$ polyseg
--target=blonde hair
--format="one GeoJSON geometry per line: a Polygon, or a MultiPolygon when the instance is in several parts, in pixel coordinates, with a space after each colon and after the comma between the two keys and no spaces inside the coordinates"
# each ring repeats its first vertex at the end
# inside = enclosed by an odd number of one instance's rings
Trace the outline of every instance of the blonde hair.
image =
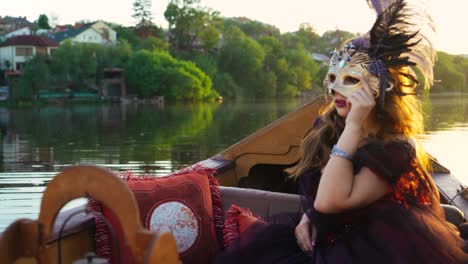
{"type": "MultiPolygon", "coordinates": [[[[417,85],[417,81],[415,73],[408,67],[401,67],[403,68],[389,70],[393,78],[394,88],[386,93],[383,109],[374,108],[369,117],[379,128],[378,132],[376,136],[386,142],[402,140],[402,137],[409,142],[416,142],[415,136],[424,132],[423,117],[420,100],[414,95],[402,95],[413,90],[417,85]]],[[[286,170],[290,174],[292,178],[297,178],[305,172],[312,168],[319,167],[324,167],[328,161],[332,146],[336,143],[344,128],[344,119],[338,115],[335,109],[330,102],[321,112],[321,118],[317,125],[307,134],[302,143],[300,152],[302,157],[295,166],[286,170]]],[[[416,159],[422,169],[429,170],[430,165],[427,153],[423,149],[417,142],[415,147],[416,153],[416,159]]]]}

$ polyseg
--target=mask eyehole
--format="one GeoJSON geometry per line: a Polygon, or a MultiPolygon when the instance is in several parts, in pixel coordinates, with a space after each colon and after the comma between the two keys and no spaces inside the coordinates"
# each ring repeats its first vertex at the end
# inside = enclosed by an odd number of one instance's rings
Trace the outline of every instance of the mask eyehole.
{"type": "Polygon", "coordinates": [[[346,76],[344,80],[344,85],[354,85],[360,82],[360,80],[354,77],[350,76],[346,76]]]}
{"type": "Polygon", "coordinates": [[[334,83],[336,80],[336,76],[333,74],[329,74],[328,79],[330,83],[334,83]]]}

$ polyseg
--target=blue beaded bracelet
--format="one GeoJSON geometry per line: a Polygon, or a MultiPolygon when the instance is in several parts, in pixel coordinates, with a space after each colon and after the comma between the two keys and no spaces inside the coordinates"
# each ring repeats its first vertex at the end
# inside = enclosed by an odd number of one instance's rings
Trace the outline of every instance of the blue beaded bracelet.
{"type": "Polygon", "coordinates": [[[350,161],[353,161],[353,155],[350,154],[334,145],[330,154],[330,156],[336,156],[344,158],[350,161]]]}

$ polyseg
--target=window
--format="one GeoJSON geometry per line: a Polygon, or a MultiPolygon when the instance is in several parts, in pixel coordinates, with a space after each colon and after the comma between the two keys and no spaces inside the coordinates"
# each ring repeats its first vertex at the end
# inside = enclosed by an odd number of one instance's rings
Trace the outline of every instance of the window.
{"type": "Polygon", "coordinates": [[[47,48],[45,47],[36,47],[36,55],[47,55],[47,48]]]}
{"type": "Polygon", "coordinates": [[[16,47],[16,56],[32,56],[33,54],[33,49],[30,47],[16,47]]]}
{"type": "Polygon", "coordinates": [[[110,39],[109,34],[110,36],[110,32],[106,29],[102,28],[104,29],[101,29],[101,36],[102,36],[104,40],[108,40],[110,39]]]}

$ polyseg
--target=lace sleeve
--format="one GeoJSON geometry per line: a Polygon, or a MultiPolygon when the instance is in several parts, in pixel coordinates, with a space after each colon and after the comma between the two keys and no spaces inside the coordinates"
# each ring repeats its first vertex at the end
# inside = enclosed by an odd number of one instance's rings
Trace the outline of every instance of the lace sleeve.
{"type": "Polygon", "coordinates": [[[407,205],[429,206],[434,207],[439,203],[439,197],[437,189],[434,184],[430,175],[426,170],[421,167],[416,158],[416,151],[410,143],[402,141],[392,142],[384,145],[382,142],[376,140],[358,149],[355,155],[355,167],[359,168],[364,166],[368,168],[377,175],[388,181],[393,189],[393,198],[407,205]]]}
{"type": "Polygon", "coordinates": [[[384,145],[381,141],[375,140],[358,149],[355,155],[355,167],[359,168],[364,166],[368,168],[377,175],[387,180],[390,184],[395,185],[403,174],[407,173],[413,169],[412,162],[415,158],[415,150],[409,143],[401,141],[389,143],[384,145]]]}

